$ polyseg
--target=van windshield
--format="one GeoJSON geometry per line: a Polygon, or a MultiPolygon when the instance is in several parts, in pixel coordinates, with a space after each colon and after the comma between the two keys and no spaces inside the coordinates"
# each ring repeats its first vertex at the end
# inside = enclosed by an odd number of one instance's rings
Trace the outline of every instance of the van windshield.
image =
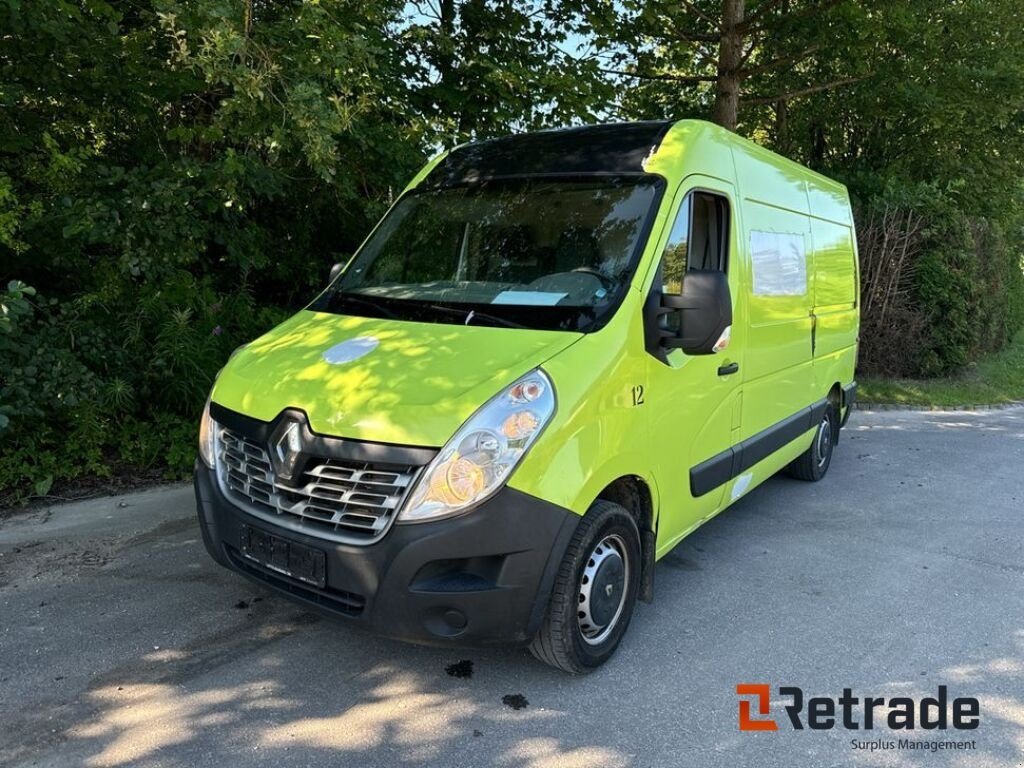
{"type": "Polygon", "coordinates": [[[314,309],[356,315],[435,322],[582,331],[594,331],[610,319],[628,287],[663,186],[658,176],[631,176],[569,180],[533,179],[503,180],[447,189],[415,191],[399,201],[314,309]]]}

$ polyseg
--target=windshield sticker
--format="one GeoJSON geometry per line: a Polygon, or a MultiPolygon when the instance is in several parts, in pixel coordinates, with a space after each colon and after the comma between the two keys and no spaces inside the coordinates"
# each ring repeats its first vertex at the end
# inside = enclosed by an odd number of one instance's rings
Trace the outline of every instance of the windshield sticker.
{"type": "Polygon", "coordinates": [[[800,296],[807,293],[807,270],[804,238],[802,234],[768,232],[753,230],[750,234],[750,247],[753,270],[753,294],[759,296],[800,296]]]}
{"type": "Polygon", "coordinates": [[[553,293],[537,291],[528,291],[506,290],[495,296],[490,303],[495,304],[523,305],[544,306],[553,306],[566,297],[568,293],[553,293]]]}
{"type": "Polygon", "coordinates": [[[369,336],[361,336],[336,344],[323,352],[322,359],[329,364],[334,365],[344,364],[360,358],[376,349],[380,342],[377,338],[369,336]]]}

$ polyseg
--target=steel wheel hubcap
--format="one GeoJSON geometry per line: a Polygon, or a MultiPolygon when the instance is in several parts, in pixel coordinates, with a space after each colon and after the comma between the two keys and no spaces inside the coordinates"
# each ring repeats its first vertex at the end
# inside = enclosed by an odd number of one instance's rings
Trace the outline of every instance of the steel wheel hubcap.
{"type": "Polygon", "coordinates": [[[629,563],[624,540],[615,533],[601,539],[593,549],[583,570],[578,590],[578,603],[577,614],[578,624],[583,641],[591,645],[598,645],[609,636],[616,626],[623,612],[630,579],[629,563]]]}
{"type": "Polygon", "coordinates": [[[818,458],[817,463],[818,467],[822,468],[827,462],[832,441],[831,434],[832,430],[831,421],[826,414],[818,430],[816,450],[818,458]]]}

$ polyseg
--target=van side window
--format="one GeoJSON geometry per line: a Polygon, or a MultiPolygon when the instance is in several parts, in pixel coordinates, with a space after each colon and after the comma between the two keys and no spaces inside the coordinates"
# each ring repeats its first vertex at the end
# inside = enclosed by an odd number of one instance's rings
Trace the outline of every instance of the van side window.
{"type": "Polygon", "coordinates": [[[693,192],[692,197],[692,205],[688,269],[727,271],[728,201],[723,197],[703,192],[693,192]]]}
{"type": "Polygon", "coordinates": [[[680,293],[683,274],[688,269],[727,271],[728,236],[729,226],[729,203],[724,197],[701,191],[690,192],[681,206],[671,231],[662,258],[664,293],[680,293]]]}

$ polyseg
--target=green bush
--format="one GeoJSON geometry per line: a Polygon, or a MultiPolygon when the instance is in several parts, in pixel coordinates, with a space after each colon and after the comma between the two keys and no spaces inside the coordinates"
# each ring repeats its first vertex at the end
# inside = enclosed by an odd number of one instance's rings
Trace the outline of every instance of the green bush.
{"type": "Polygon", "coordinates": [[[1021,223],[1014,211],[1005,212],[1003,220],[965,213],[954,196],[928,185],[901,185],[891,182],[856,207],[863,281],[861,372],[878,376],[935,377],[951,374],[983,356],[1003,349],[1024,325],[1024,276],[1021,238],[1008,236],[1006,232],[1021,232],[1021,223]]]}
{"type": "Polygon", "coordinates": [[[920,358],[918,374],[926,377],[950,374],[985,355],[1003,349],[1024,324],[1024,273],[1021,268],[1021,249],[1005,237],[1003,225],[998,221],[981,217],[968,217],[948,205],[929,213],[931,225],[926,234],[924,251],[916,276],[916,295],[921,312],[928,322],[928,333],[920,358]]]}
{"type": "Polygon", "coordinates": [[[977,336],[977,301],[973,290],[976,266],[968,222],[964,216],[955,210],[939,209],[926,212],[930,224],[924,232],[923,253],[916,270],[916,292],[918,308],[927,321],[927,332],[918,357],[919,373],[924,376],[938,376],[964,366],[969,361],[977,336]]]}
{"type": "Polygon", "coordinates": [[[242,288],[228,295],[219,294],[205,281],[179,271],[158,288],[137,288],[131,284],[105,285],[102,293],[85,294],[66,301],[44,300],[30,288],[13,282],[2,295],[3,321],[0,325],[0,356],[6,362],[0,374],[0,418],[3,440],[0,450],[0,503],[17,501],[31,494],[44,495],[54,483],[84,476],[109,477],[114,470],[158,469],[168,478],[185,477],[193,462],[197,419],[216,372],[236,346],[255,337],[285,317],[285,310],[257,306],[251,294],[242,288]]]}
{"type": "Polygon", "coordinates": [[[1007,227],[1001,222],[978,218],[971,221],[973,249],[977,257],[976,279],[974,291],[978,306],[978,336],[972,358],[999,351],[1009,344],[1018,330],[1024,326],[1024,282],[1022,278],[1024,243],[1020,226],[1009,228],[1017,233],[1016,238],[1007,234],[1007,227]]]}
{"type": "MultiPolygon", "coordinates": [[[[454,2],[436,20],[396,0],[324,0],[301,2],[0,0],[0,288],[0,394],[0,505],[50,492],[56,482],[145,471],[181,478],[192,464],[197,414],[217,370],[235,346],[258,335],[311,298],[332,264],[351,252],[426,157],[455,141],[606,116],[623,91],[603,70],[601,56],[565,54],[586,37],[607,54],[627,25],[620,4],[454,2]]],[[[740,129],[759,140],[774,134],[782,151],[848,183],[869,211],[876,204],[917,211],[925,222],[920,251],[901,286],[900,306],[887,318],[866,317],[862,360],[881,368],[904,366],[912,373],[942,374],[1001,346],[1024,321],[1020,195],[1019,79],[1003,72],[1021,58],[1005,45],[994,46],[976,8],[951,5],[955,25],[930,24],[935,4],[919,3],[913,13],[874,14],[916,45],[870,65],[874,77],[796,98],[782,111],[746,104],[740,129]],[[960,54],[948,57],[953,32],[960,54]]],[[[823,80],[847,81],[829,70],[828,51],[857,75],[874,46],[901,42],[858,32],[840,45],[819,46],[817,22],[787,30],[787,47],[815,51],[823,80]]],[[[712,93],[658,77],[649,117],[693,114],[691,98],[712,93]]],[[[755,69],[780,58],[770,35],[750,49],[755,69]]],[[[667,8],[644,7],[644,14],[661,29],[667,8]]]]}
{"type": "Polygon", "coordinates": [[[40,296],[18,281],[4,291],[0,342],[0,505],[49,491],[54,482],[147,468],[180,478],[192,464],[196,420],[216,372],[237,345],[254,338],[311,298],[332,264],[350,252],[422,159],[419,127],[405,110],[400,50],[384,35],[399,6],[347,1],[259,4],[149,0],[129,5],[106,2],[7,3],[0,0],[0,71],[0,280],[16,278],[40,289],[40,296]]]}

